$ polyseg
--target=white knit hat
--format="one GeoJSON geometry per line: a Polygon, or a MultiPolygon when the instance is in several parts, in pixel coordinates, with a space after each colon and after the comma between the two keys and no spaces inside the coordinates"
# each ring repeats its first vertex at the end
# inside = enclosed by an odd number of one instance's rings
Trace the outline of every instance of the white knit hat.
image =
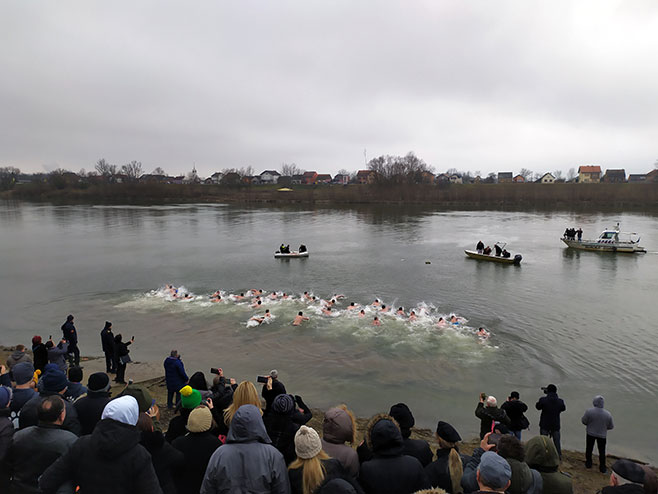
{"type": "Polygon", "coordinates": [[[318,455],[322,448],[321,440],[317,432],[313,429],[306,426],[302,425],[295,435],[295,450],[298,457],[302,459],[310,459],[318,455]]]}
{"type": "Polygon", "coordinates": [[[190,413],[186,427],[189,432],[196,433],[209,431],[212,427],[212,415],[209,409],[205,406],[201,406],[196,408],[190,413]]]}

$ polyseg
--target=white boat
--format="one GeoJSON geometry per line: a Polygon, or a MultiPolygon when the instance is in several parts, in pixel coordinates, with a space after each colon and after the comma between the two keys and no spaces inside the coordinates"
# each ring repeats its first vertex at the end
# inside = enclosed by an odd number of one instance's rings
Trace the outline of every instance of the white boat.
{"type": "MultiPolygon", "coordinates": [[[[464,250],[465,254],[469,257],[473,259],[485,261],[494,262],[505,264],[520,265],[522,258],[522,254],[517,254],[513,256],[511,254],[507,257],[500,255],[490,254],[486,254],[482,251],[468,250],[464,250]]],[[[495,245],[499,246],[501,250],[504,250],[506,243],[501,242],[497,242],[495,245]]]]}
{"type": "Polygon", "coordinates": [[[302,252],[296,251],[292,251],[288,253],[281,253],[280,251],[276,251],[274,254],[274,258],[308,258],[309,256],[309,252],[307,251],[302,252]]]}
{"type": "Polygon", "coordinates": [[[632,233],[620,232],[619,223],[614,228],[604,230],[597,239],[591,240],[579,240],[563,236],[561,239],[568,247],[580,250],[603,252],[626,253],[645,253],[647,250],[639,245],[640,239],[637,233],[632,233]]]}

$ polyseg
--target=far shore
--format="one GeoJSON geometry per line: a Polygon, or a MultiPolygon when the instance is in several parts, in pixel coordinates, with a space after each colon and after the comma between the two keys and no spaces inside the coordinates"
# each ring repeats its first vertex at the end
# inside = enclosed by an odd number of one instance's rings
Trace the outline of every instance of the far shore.
{"type": "Polygon", "coordinates": [[[0,193],[0,199],[65,204],[131,204],[140,205],[190,203],[223,203],[249,205],[268,205],[281,206],[294,205],[328,207],[365,205],[420,205],[443,208],[490,209],[592,210],[637,211],[654,212],[658,210],[658,183],[610,183],[588,184],[567,183],[541,184],[535,183],[411,185],[331,185],[293,186],[287,191],[279,191],[276,185],[261,186],[193,185],[131,183],[70,186],[60,189],[45,184],[20,184],[11,190],[0,193]]]}
{"type": "MultiPolygon", "coordinates": [[[[160,408],[163,430],[167,429],[169,422],[174,415],[173,411],[166,409],[166,400],[167,396],[165,379],[162,373],[162,363],[140,362],[129,363],[126,374],[126,379],[130,379],[147,388],[160,408]]],[[[588,469],[584,468],[585,456],[583,451],[563,450],[563,456],[559,470],[570,475],[573,480],[574,494],[591,494],[598,491],[603,487],[609,484],[609,474],[602,474],[596,468],[588,469]]],[[[84,368],[84,375],[88,376],[94,372],[105,372],[105,360],[101,357],[82,356],[81,364],[84,368]]],[[[413,428],[411,438],[427,440],[434,453],[438,446],[433,430],[422,428],[413,428]]],[[[319,409],[313,409],[313,416],[307,425],[313,428],[321,434],[324,411],[319,409]]],[[[460,451],[466,454],[471,454],[473,450],[479,446],[479,438],[474,437],[464,441],[461,445],[460,451]]],[[[363,440],[369,418],[358,417],[357,422],[357,445],[363,440]]],[[[5,362],[14,347],[0,346],[0,362],[5,362]]],[[[111,394],[116,395],[123,389],[123,385],[113,385],[111,394]]],[[[618,457],[608,453],[607,458],[608,468],[618,457]]],[[[642,460],[633,460],[645,464],[642,460]]]]}

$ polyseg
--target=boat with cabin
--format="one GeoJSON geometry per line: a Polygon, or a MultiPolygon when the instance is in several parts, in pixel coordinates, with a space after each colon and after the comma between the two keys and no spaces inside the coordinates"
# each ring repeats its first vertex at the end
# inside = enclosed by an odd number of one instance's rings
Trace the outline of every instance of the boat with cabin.
{"type": "Polygon", "coordinates": [[[578,240],[572,237],[563,236],[561,239],[568,247],[581,250],[600,252],[627,253],[646,253],[646,249],[639,245],[640,239],[639,235],[636,233],[621,232],[619,223],[613,228],[604,230],[597,239],[591,240],[578,240]]]}

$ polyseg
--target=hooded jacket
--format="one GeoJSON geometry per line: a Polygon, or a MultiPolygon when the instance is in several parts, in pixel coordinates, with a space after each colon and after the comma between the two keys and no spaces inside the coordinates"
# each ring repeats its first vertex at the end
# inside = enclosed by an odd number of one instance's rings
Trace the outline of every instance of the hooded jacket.
{"type": "Polygon", "coordinates": [[[352,421],[348,413],[344,410],[340,408],[331,408],[325,414],[323,424],[322,448],[330,457],[338,459],[345,469],[352,478],[357,478],[359,471],[359,462],[357,452],[350,446],[344,443],[352,441],[353,435],[352,427],[353,427],[352,421]]]}
{"type": "Polygon", "coordinates": [[[507,491],[510,494],[542,494],[543,490],[543,483],[541,475],[537,470],[530,469],[526,463],[513,458],[506,458],[506,460],[510,466],[512,472],[511,483],[507,491]]]}
{"type": "Polygon", "coordinates": [[[479,402],[474,413],[481,420],[480,435],[481,440],[486,434],[492,431],[492,422],[499,422],[509,427],[511,422],[505,411],[497,407],[485,407],[483,402],[479,402]]]}
{"type": "Polygon", "coordinates": [[[59,369],[65,372],[67,371],[68,365],[66,359],[68,353],[68,349],[69,343],[60,343],[57,345],[52,347],[47,350],[49,364],[50,363],[57,365],[59,369]]]}
{"type": "Polygon", "coordinates": [[[372,418],[368,425],[366,432],[366,442],[373,455],[373,459],[364,462],[361,466],[359,480],[366,494],[409,494],[425,488],[429,489],[430,485],[421,463],[414,457],[403,455],[403,439],[399,427],[393,418],[388,415],[380,414],[372,418]]]}
{"type": "Polygon", "coordinates": [[[165,377],[167,388],[170,391],[179,392],[181,388],[185,386],[189,379],[185,371],[183,363],[179,357],[167,357],[164,361],[165,377]]]}
{"type": "Polygon", "coordinates": [[[163,434],[158,431],[142,431],[140,443],[144,446],[151,455],[152,463],[161,488],[164,494],[178,494],[172,475],[172,471],[182,466],[184,462],[184,454],[165,441],[163,434]]]}
{"type": "MultiPolygon", "coordinates": [[[[140,433],[134,425],[130,425],[111,418],[105,418],[99,422],[91,435],[81,437],[65,455],[61,457],[44,472],[39,481],[40,488],[46,493],[52,493],[68,479],[80,486],[80,491],[98,494],[162,494],[161,489],[151,461],[151,456],[140,443],[140,433]]],[[[118,404],[109,415],[123,420],[127,417],[138,416],[137,402],[134,400],[134,410],[126,411],[122,410],[123,404],[118,404]]]]}
{"type": "Polygon", "coordinates": [[[232,419],[226,444],[216,450],[209,463],[201,489],[201,494],[240,493],[257,493],[288,494],[290,490],[288,475],[283,455],[271,445],[258,408],[252,405],[242,405],[232,419]]]}
{"type": "Polygon", "coordinates": [[[7,367],[11,370],[13,366],[19,363],[24,362],[32,363],[31,357],[24,351],[19,350],[15,350],[7,359],[7,367]]]}
{"type": "Polygon", "coordinates": [[[543,483],[543,492],[554,494],[572,494],[573,490],[572,481],[570,477],[558,471],[560,459],[551,437],[540,435],[532,438],[525,444],[525,456],[526,462],[530,468],[537,470],[541,475],[543,483]]]}
{"type": "Polygon", "coordinates": [[[566,406],[563,400],[558,397],[557,393],[553,392],[549,392],[545,396],[540,398],[536,404],[536,409],[541,411],[539,427],[543,430],[553,431],[560,430],[560,413],[566,410],[566,406]]]}
{"type": "Polygon", "coordinates": [[[586,427],[587,435],[599,438],[606,438],[607,434],[607,431],[613,429],[614,427],[612,416],[610,412],[604,409],[604,398],[598,394],[593,400],[593,407],[588,409],[582,417],[582,422],[586,427]]]}

